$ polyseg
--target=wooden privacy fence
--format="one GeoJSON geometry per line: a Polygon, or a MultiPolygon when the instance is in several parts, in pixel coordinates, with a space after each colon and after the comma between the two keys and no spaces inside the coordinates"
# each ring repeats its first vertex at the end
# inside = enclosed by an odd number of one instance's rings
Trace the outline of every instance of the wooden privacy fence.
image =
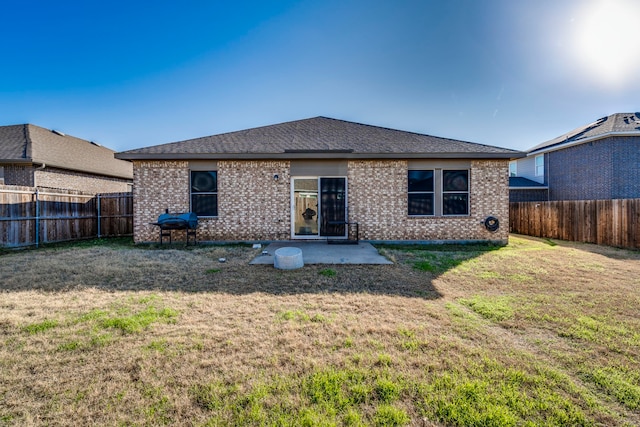
{"type": "Polygon", "coordinates": [[[510,203],[510,231],[515,233],[539,237],[594,243],[604,245],[626,248],[640,248],[640,199],[617,199],[613,200],[588,200],[566,201],[532,202],[518,202],[510,203]]]}
{"type": "Polygon", "coordinates": [[[5,247],[31,246],[46,243],[100,237],[132,235],[133,230],[132,219],[132,193],[87,194],[75,191],[40,189],[28,187],[8,186],[0,186],[0,246],[5,247]]]}

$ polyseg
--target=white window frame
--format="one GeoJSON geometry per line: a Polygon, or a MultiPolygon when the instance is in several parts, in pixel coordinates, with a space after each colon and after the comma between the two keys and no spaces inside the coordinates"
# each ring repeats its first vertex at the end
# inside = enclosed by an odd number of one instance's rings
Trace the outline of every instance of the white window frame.
{"type": "Polygon", "coordinates": [[[544,176],[544,154],[539,154],[541,155],[536,155],[534,159],[534,169],[535,169],[534,173],[536,177],[544,176]],[[538,164],[538,159],[541,159],[541,164],[538,164]]]}
{"type": "Polygon", "coordinates": [[[509,177],[517,177],[517,161],[514,160],[509,162],[509,177]]]}

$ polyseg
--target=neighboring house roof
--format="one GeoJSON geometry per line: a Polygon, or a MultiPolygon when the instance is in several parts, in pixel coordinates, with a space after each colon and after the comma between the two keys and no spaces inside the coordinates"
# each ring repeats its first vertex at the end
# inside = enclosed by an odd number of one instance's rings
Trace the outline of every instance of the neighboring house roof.
{"type": "Polygon", "coordinates": [[[188,140],[126,151],[116,154],[117,158],[130,160],[143,159],[271,159],[376,158],[516,158],[523,157],[524,153],[514,150],[374,126],[323,117],[311,118],[188,140]]]}
{"type": "Polygon", "coordinates": [[[509,189],[538,189],[542,190],[544,189],[548,189],[548,186],[544,184],[522,177],[509,177],[509,189]]]}
{"type": "Polygon", "coordinates": [[[552,151],[610,136],[640,136],[640,113],[618,113],[605,117],[601,118],[594,122],[578,128],[551,140],[538,145],[527,151],[528,155],[537,154],[545,152],[552,151]]]}
{"type": "Polygon", "coordinates": [[[30,124],[0,126],[0,163],[34,163],[59,168],[113,177],[129,179],[133,178],[132,163],[114,158],[114,151],[92,142],[30,124]]]}

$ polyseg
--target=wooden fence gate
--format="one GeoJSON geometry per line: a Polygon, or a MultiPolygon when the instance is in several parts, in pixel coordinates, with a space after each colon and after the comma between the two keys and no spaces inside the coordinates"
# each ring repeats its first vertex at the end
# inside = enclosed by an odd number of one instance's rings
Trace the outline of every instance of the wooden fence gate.
{"type": "Polygon", "coordinates": [[[539,237],[593,243],[610,246],[636,249],[640,248],[640,199],[616,199],[612,200],[587,200],[565,201],[531,202],[516,202],[510,203],[510,232],[539,237]]]}
{"type": "Polygon", "coordinates": [[[75,191],[39,189],[30,187],[8,186],[0,186],[0,247],[37,246],[41,243],[47,243],[100,237],[127,236],[133,233],[132,192],[120,193],[90,194],[75,191]]]}

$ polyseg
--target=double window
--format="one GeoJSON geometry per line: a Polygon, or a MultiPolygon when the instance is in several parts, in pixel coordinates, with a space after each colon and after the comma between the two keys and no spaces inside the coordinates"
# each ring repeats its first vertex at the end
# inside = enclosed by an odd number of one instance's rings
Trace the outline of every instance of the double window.
{"type": "Polygon", "coordinates": [[[218,198],[217,175],[217,171],[191,171],[191,190],[190,195],[191,207],[191,211],[200,217],[213,217],[218,216],[218,198]]]}
{"type": "Polygon", "coordinates": [[[408,216],[428,216],[441,215],[448,216],[469,214],[469,170],[447,170],[436,169],[432,170],[408,170],[408,216]]]}

